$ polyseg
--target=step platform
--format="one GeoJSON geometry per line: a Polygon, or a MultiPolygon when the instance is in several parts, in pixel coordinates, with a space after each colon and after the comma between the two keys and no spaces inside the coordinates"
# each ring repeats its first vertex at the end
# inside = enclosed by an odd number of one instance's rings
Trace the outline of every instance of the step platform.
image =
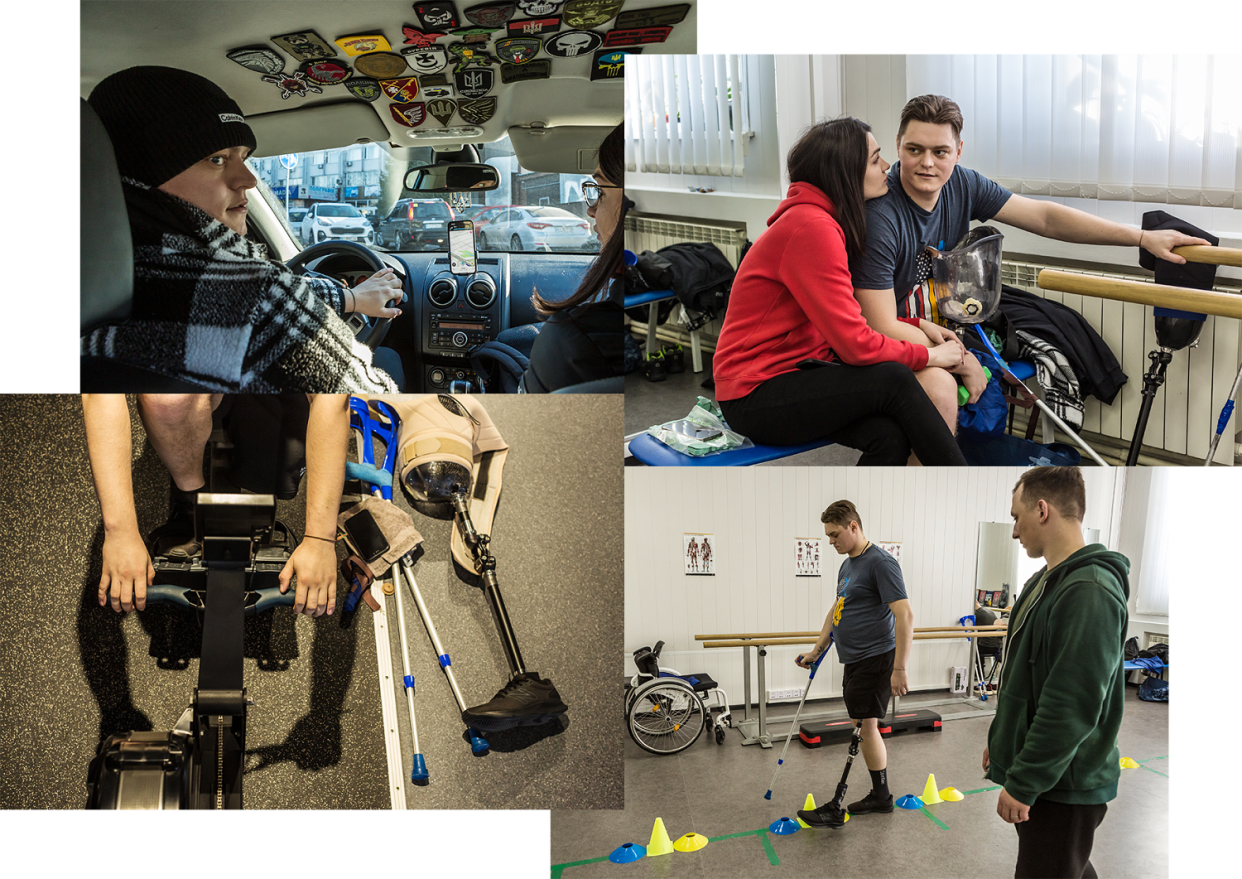
{"type": "MultiPolygon", "coordinates": [[[[800,725],[798,738],[806,748],[816,748],[826,745],[850,741],[853,734],[853,721],[848,719],[808,722],[800,725]]],[[[880,720],[878,726],[881,736],[886,738],[896,733],[912,729],[928,729],[934,731],[940,731],[942,727],[942,718],[936,713],[928,709],[905,710],[880,720]]]]}

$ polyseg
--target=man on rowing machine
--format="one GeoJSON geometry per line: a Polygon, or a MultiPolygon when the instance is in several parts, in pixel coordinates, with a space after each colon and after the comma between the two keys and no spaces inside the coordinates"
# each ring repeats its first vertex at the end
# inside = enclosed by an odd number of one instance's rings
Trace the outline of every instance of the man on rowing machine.
{"type": "MultiPolygon", "coordinates": [[[[305,535],[279,576],[282,593],[296,577],[295,613],[317,616],[335,611],[336,563],[336,521],[344,479],[344,464],[348,449],[348,397],[344,395],[263,395],[252,398],[254,420],[283,405],[296,423],[286,425],[304,438],[307,491],[305,535]]],[[[98,596],[100,605],[110,604],[114,611],[145,609],[147,587],[153,583],[155,571],[138,526],[131,472],[131,433],[129,409],[124,395],[86,394],[82,400],[89,455],[104,525],[103,567],[98,596]]],[[[204,488],[203,453],[212,429],[212,414],[221,404],[223,394],[199,395],[138,395],[138,409],[149,440],[171,476],[170,521],[159,529],[180,555],[190,557],[199,552],[194,532],[194,505],[198,492],[204,488]]],[[[295,496],[303,467],[297,468],[296,479],[273,494],[295,496]]],[[[279,478],[277,474],[263,473],[262,477],[279,478]]]]}
{"type": "MultiPolygon", "coordinates": [[[[796,661],[802,668],[810,668],[828,646],[830,638],[834,636],[839,659],[844,665],[843,694],[849,717],[861,727],[862,751],[872,779],[872,789],[863,799],[847,806],[850,815],[893,811],[895,801],[888,788],[886,749],[878,729],[878,719],[886,715],[891,697],[908,693],[907,663],[913,640],[913,614],[898,563],[892,556],[869,541],[863,532],[860,515],[852,502],[843,499],[830,505],[821,516],[826,535],[837,553],[848,556],[839,570],[836,602],[813,649],[796,661]]],[[[830,801],[815,811],[799,812],[799,817],[812,826],[836,826],[841,819],[830,801]]]]}

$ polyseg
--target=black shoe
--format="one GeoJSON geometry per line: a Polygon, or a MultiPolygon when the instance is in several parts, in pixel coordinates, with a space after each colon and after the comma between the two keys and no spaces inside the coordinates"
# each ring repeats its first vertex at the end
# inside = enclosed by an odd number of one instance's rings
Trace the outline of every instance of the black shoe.
{"type": "Polygon", "coordinates": [[[885,798],[879,798],[872,789],[863,800],[848,805],[849,814],[862,814],[875,812],[880,813],[891,813],[894,808],[894,797],[890,794],[885,798]]]}
{"type": "Polygon", "coordinates": [[[187,492],[179,489],[174,483],[170,487],[170,515],[166,523],[153,530],[148,538],[149,550],[153,556],[160,556],[179,561],[186,561],[201,554],[201,544],[196,540],[194,514],[197,495],[202,489],[187,492]]]}
{"type": "Polygon", "coordinates": [[[490,702],[464,710],[462,720],[469,726],[485,731],[496,731],[545,723],[567,712],[567,708],[550,680],[540,678],[537,673],[529,672],[515,676],[490,702]]]}
{"type": "Polygon", "coordinates": [[[661,351],[668,374],[674,374],[683,373],[685,369],[684,358],[684,348],[679,344],[663,345],[661,351]]]}
{"type": "Polygon", "coordinates": [[[800,819],[811,827],[819,827],[838,828],[844,825],[846,818],[846,813],[837,808],[830,802],[812,810],[800,810],[796,813],[800,819]]]}
{"type": "Polygon", "coordinates": [[[651,354],[646,355],[643,366],[646,379],[652,382],[657,382],[666,380],[667,376],[667,369],[662,352],[658,351],[651,354]]]}

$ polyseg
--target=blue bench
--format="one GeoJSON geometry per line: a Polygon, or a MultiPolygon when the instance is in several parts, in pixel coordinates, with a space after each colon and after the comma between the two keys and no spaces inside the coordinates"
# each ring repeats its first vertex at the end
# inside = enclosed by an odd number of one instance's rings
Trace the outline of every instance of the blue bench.
{"type": "MultiPolygon", "coordinates": [[[[648,466],[697,466],[701,467],[746,466],[763,463],[831,445],[829,441],[819,440],[797,445],[783,446],[760,445],[699,457],[686,455],[664,444],[645,432],[632,438],[629,442],[629,453],[641,463],[648,466]]],[[[1026,361],[1014,361],[1010,366],[1015,375],[1024,382],[1035,374],[1034,365],[1026,361]]],[[[628,306],[631,298],[635,299],[656,294],[650,293],[625,298],[628,306]]],[[[649,346],[653,336],[648,335],[649,346]]]]}

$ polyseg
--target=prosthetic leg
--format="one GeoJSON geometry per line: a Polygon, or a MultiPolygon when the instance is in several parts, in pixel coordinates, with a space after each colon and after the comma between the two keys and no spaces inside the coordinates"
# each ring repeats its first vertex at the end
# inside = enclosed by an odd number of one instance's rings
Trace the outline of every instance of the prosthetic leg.
{"type": "Polygon", "coordinates": [[[439,395],[387,399],[402,422],[398,465],[402,482],[415,501],[452,509],[455,524],[451,552],[459,565],[476,573],[491,609],[512,677],[490,702],[464,709],[461,717],[467,725],[487,732],[545,723],[569,710],[550,680],[526,670],[515,633],[504,604],[496,573],[496,560],[489,549],[491,527],[501,487],[503,466],[509,448],[476,397],[439,395]]]}
{"type": "Polygon", "coordinates": [[[797,813],[799,818],[811,827],[827,827],[835,829],[841,827],[850,817],[844,806],[844,801],[847,789],[847,780],[853,761],[859,752],[862,739],[862,724],[859,720],[855,725],[849,748],[847,759],[841,778],[832,801],[813,810],[801,810],[797,813]]]}

